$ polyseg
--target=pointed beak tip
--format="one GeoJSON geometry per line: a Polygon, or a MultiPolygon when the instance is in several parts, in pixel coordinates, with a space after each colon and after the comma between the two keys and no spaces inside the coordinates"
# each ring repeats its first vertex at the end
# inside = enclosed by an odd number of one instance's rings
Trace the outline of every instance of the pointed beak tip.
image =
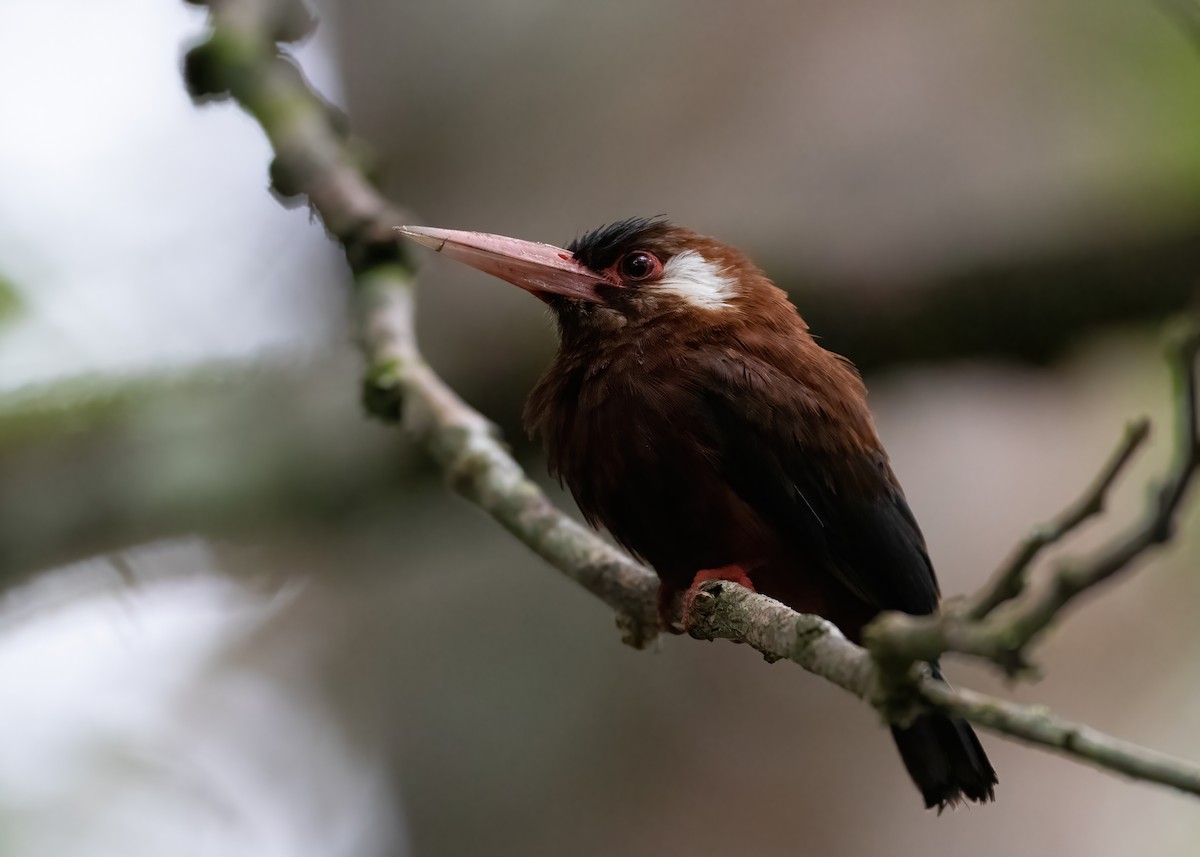
{"type": "Polygon", "coordinates": [[[436,251],[441,251],[447,236],[438,234],[445,231],[430,228],[404,225],[393,227],[397,234],[436,251]]]}
{"type": "Polygon", "coordinates": [[[456,260],[518,286],[539,296],[555,294],[589,302],[600,302],[597,286],[612,285],[603,277],[585,268],[567,251],[556,246],[484,233],[404,225],[394,227],[397,234],[456,260]]]}

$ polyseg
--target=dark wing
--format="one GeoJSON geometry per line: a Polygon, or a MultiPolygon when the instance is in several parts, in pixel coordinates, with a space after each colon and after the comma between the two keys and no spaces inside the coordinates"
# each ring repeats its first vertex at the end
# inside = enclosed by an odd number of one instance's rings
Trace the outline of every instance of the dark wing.
{"type": "Polygon", "coordinates": [[[717,463],[727,483],[807,561],[814,562],[871,606],[922,615],[937,608],[939,590],[922,534],[869,424],[862,402],[825,401],[817,391],[763,363],[748,359],[711,367],[715,373],[701,392],[712,431],[717,463]],[[853,443],[853,426],[865,426],[872,444],[853,443]]]}

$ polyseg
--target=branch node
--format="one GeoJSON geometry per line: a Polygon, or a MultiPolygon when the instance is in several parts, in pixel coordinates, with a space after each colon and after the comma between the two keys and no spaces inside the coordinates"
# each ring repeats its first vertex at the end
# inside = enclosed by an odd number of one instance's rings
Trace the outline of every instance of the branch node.
{"type": "Polygon", "coordinates": [[[182,66],[182,73],[189,96],[197,103],[202,103],[226,99],[230,94],[224,63],[218,57],[214,39],[210,38],[196,45],[185,53],[182,66]]]}

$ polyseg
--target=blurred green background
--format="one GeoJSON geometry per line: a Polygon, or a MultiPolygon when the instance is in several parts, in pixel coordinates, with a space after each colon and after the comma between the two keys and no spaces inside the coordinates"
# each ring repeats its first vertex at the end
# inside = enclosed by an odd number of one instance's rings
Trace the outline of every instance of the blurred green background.
{"type": "MultiPolygon", "coordinates": [[[[229,104],[194,108],[177,74],[182,51],[204,32],[203,9],[152,0],[5,0],[0,18],[0,587],[0,853],[19,855],[656,855],[1195,854],[1200,828],[1196,802],[985,735],[1001,779],[996,805],[937,816],[924,811],[874,713],[823,682],[730,645],[667,639],[647,654],[621,647],[610,614],[457,498],[399,433],[363,417],[343,260],[304,210],[284,210],[266,193],[269,150],[255,123],[229,104]]],[[[745,248],[792,296],[823,341],[865,368],[880,431],[925,532],[946,593],[972,591],[1026,529],[1070,501],[1099,467],[1130,416],[1156,417],[1158,441],[1123,484],[1111,515],[1068,549],[1083,551],[1136,512],[1166,451],[1170,386],[1161,357],[1161,320],[1191,303],[1200,263],[1200,56],[1179,24],[1152,2],[923,0],[641,2],[327,0],[317,34],[297,51],[306,73],[377,152],[390,194],[427,224],[560,242],[609,219],[656,212],[745,248]]],[[[1195,513],[1176,542],[1128,579],[1083,604],[1040,650],[1046,680],[1010,689],[972,665],[949,664],[952,679],[1030,702],[1177,755],[1200,759],[1195,513]]],[[[432,259],[421,282],[420,337],[432,364],[502,428],[533,475],[544,467],[517,424],[523,397],[554,350],[553,327],[535,300],[484,277],[432,259]]]]}

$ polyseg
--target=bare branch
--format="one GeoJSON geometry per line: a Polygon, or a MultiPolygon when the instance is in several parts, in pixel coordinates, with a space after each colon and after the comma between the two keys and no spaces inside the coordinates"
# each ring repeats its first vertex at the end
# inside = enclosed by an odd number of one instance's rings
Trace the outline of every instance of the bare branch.
{"type": "Polygon", "coordinates": [[[489,422],[448,388],[419,355],[413,328],[413,267],[393,233],[402,216],[366,179],[352,157],[350,144],[330,126],[331,112],[275,44],[277,23],[288,19],[289,0],[221,0],[210,4],[212,37],[191,51],[185,67],[192,88],[212,96],[226,90],[262,124],[276,152],[272,176],[288,176],[288,192],[304,192],[330,232],[341,241],[355,271],[362,342],[367,361],[367,403],[379,416],[396,416],[403,402],[403,424],[444,470],[453,488],[489,513],[526,545],[615,610],[626,641],[641,648],[658,634],[655,575],[609,545],[554,506],[511,457],[489,422]]]}
{"type": "Polygon", "coordinates": [[[790,660],[865,700],[872,700],[876,695],[876,669],[867,652],[847,639],[835,625],[819,616],[798,613],[780,602],[727,581],[706,581],[699,586],[687,610],[686,624],[688,632],[693,638],[707,640],[726,639],[749,644],[769,661],[790,660]]]}
{"type": "Polygon", "coordinates": [[[1059,541],[1091,518],[1103,513],[1108,492],[1120,473],[1150,434],[1150,421],[1146,418],[1141,418],[1129,424],[1121,441],[1105,467],[1085,493],[1054,520],[1036,527],[1015,550],[1006,563],[969,603],[965,612],[968,618],[976,620],[986,617],[999,605],[1020,595],[1026,587],[1028,572],[1032,564],[1045,548],[1059,541]]]}
{"type": "MultiPolygon", "coordinates": [[[[876,657],[898,667],[917,661],[933,661],[948,651],[989,658],[1012,675],[1028,670],[1027,648],[1077,596],[1117,575],[1153,548],[1171,539],[1183,499],[1200,463],[1200,441],[1197,434],[1197,352],[1200,347],[1200,329],[1190,325],[1176,336],[1169,356],[1175,380],[1176,420],[1175,455],[1162,484],[1156,488],[1139,524],[1094,555],[1062,566],[1038,589],[1026,589],[1020,597],[1006,602],[981,619],[949,609],[927,617],[890,613],[880,616],[865,632],[866,643],[876,657]]],[[[1136,444],[1137,424],[1097,482],[1092,494],[1100,497],[1136,444]]],[[[995,582],[976,603],[987,603],[997,588],[995,582]]],[[[1062,521],[1071,526],[1076,513],[1070,511],[1062,521]]],[[[1084,495],[1083,506],[1092,497],[1084,495]]]]}
{"type": "Polygon", "coordinates": [[[1043,707],[1017,705],[1010,702],[926,678],[919,683],[920,696],[931,707],[944,713],[965,719],[989,730],[1014,737],[1023,741],[1134,779],[1161,784],[1195,795],[1200,795],[1200,766],[1106,734],[1086,725],[1062,719],[1043,707]]]}
{"type": "MultiPolygon", "coordinates": [[[[342,243],[355,274],[363,347],[367,362],[367,403],[374,414],[397,417],[445,471],[454,489],[480,506],[534,551],[618,612],[629,642],[642,646],[657,633],[656,576],[556,509],[510,456],[489,423],[448,388],[419,355],[412,325],[413,267],[404,250],[393,242],[391,227],[404,221],[366,178],[330,107],[313,93],[278,43],[294,37],[305,19],[294,0],[210,0],[212,36],[189,53],[185,69],[193,92],[202,97],[233,96],[265,129],[277,156],[271,172],[277,193],[306,196],[331,233],[342,243]]],[[[950,650],[979,654],[1006,665],[1077,594],[1120,571],[1147,548],[1170,538],[1174,517],[1196,465],[1195,353],[1198,339],[1193,335],[1179,351],[1183,408],[1180,458],[1141,527],[1089,562],[1058,572],[1048,590],[1009,601],[1007,591],[1022,588],[1028,566],[1042,548],[1091,516],[1140,440],[1136,427],[1089,492],[1035,543],[1029,543],[976,603],[990,605],[977,623],[961,612],[925,618],[888,614],[870,628],[870,651],[848,642],[832,624],[723,581],[706,581],[692,596],[687,615],[689,634],[704,639],[724,638],[748,643],[771,660],[788,659],[875,705],[892,722],[903,722],[925,709],[944,710],[988,728],[1133,777],[1200,794],[1200,774],[1196,767],[1058,719],[1043,710],[1012,705],[936,682],[922,663],[950,650]]]]}
{"type": "Polygon", "coordinates": [[[655,598],[658,586],[655,575],[598,538],[554,506],[522,470],[496,436],[492,424],[462,401],[420,357],[412,330],[412,281],[402,269],[383,267],[368,270],[358,277],[365,348],[375,384],[398,389],[404,408],[404,425],[445,471],[453,489],[477,504],[539,555],[616,610],[628,644],[644,647],[659,632],[655,598]]]}
{"type": "Polygon", "coordinates": [[[700,586],[689,611],[689,632],[700,639],[727,639],[748,643],[772,661],[788,659],[877,707],[890,720],[903,722],[925,707],[968,720],[982,727],[1127,776],[1200,795],[1200,766],[1118,739],[1087,726],[1059,718],[1044,707],[1018,705],[969,690],[954,688],[921,670],[896,692],[866,651],[845,639],[834,625],[818,617],[797,613],[784,605],[728,581],[707,581],[700,586]],[[904,698],[905,688],[913,696],[904,698]]]}

